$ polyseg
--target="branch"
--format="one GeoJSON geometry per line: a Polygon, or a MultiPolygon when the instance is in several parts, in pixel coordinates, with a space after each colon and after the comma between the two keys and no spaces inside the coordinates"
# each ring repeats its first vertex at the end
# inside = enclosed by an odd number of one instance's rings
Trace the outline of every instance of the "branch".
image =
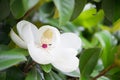
{"type": "Polygon", "coordinates": [[[115,67],[117,66],[114,64],[112,64],[112,65],[108,67],[102,71],[95,77],[91,80],[98,80],[96,79],[104,75],[110,70],[115,67]]]}
{"type": "Polygon", "coordinates": [[[24,71],[25,73],[29,71],[36,63],[34,61],[24,67],[24,71]]]}

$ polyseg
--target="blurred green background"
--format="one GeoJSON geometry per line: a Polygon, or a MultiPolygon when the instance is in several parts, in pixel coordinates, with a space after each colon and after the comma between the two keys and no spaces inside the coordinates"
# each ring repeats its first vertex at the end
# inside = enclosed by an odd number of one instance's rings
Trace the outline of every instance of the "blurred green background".
{"type": "Polygon", "coordinates": [[[120,0],[0,0],[0,80],[120,80],[120,4],[119,6],[120,0]],[[55,69],[50,65],[38,65],[40,64],[33,65],[30,56],[28,55],[28,51],[20,48],[13,43],[10,38],[9,33],[11,29],[12,28],[16,29],[16,23],[22,20],[26,20],[29,21],[34,24],[39,28],[43,25],[50,25],[55,27],[59,29],[61,33],[68,32],[73,32],[77,34],[82,40],[83,45],[83,49],[78,56],[80,60],[80,65],[79,67],[80,73],[76,71],[75,72],[67,73],[63,73],[55,69]],[[24,67],[32,66],[31,68],[26,71],[24,67]]]}

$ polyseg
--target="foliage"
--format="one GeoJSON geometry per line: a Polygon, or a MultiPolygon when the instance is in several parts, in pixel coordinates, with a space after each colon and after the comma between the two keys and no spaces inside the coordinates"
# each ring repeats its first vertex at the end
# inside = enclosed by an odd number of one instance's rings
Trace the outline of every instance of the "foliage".
{"type": "Polygon", "coordinates": [[[120,46],[119,48],[120,42],[120,10],[119,0],[0,0],[0,80],[78,80],[78,78],[81,80],[119,80],[120,78],[120,46]],[[79,70],[69,73],[65,73],[61,72],[54,68],[51,64],[45,65],[38,64],[34,62],[33,61],[30,57],[27,50],[19,48],[12,41],[9,36],[9,33],[11,29],[12,28],[16,29],[16,25],[19,20],[27,20],[33,23],[37,26],[39,27],[46,24],[51,25],[57,28],[62,32],[73,32],[78,34],[82,40],[83,44],[83,48],[82,51],[78,55],[80,62],[79,66],[79,70]]]}

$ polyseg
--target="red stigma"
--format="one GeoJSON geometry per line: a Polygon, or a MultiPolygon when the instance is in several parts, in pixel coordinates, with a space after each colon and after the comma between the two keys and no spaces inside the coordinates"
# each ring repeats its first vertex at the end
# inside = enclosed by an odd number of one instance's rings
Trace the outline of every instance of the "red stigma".
{"type": "Polygon", "coordinates": [[[47,44],[42,44],[42,48],[47,48],[47,44]]]}

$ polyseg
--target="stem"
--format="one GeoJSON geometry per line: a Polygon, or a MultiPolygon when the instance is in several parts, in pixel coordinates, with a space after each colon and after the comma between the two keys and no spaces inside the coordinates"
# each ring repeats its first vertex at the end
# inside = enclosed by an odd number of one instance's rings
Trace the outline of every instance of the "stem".
{"type": "Polygon", "coordinates": [[[25,73],[29,71],[29,69],[31,69],[36,63],[34,61],[24,67],[24,71],[25,73]]]}
{"type": "Polygon", "coordinates": [[[114,64],[112,64],[112,65],[108,67],[102,71],[95,77],[91,80],[96,80],[98,78],[104,75],[110,70],[115,67],[117,66],[114,64]]]}

